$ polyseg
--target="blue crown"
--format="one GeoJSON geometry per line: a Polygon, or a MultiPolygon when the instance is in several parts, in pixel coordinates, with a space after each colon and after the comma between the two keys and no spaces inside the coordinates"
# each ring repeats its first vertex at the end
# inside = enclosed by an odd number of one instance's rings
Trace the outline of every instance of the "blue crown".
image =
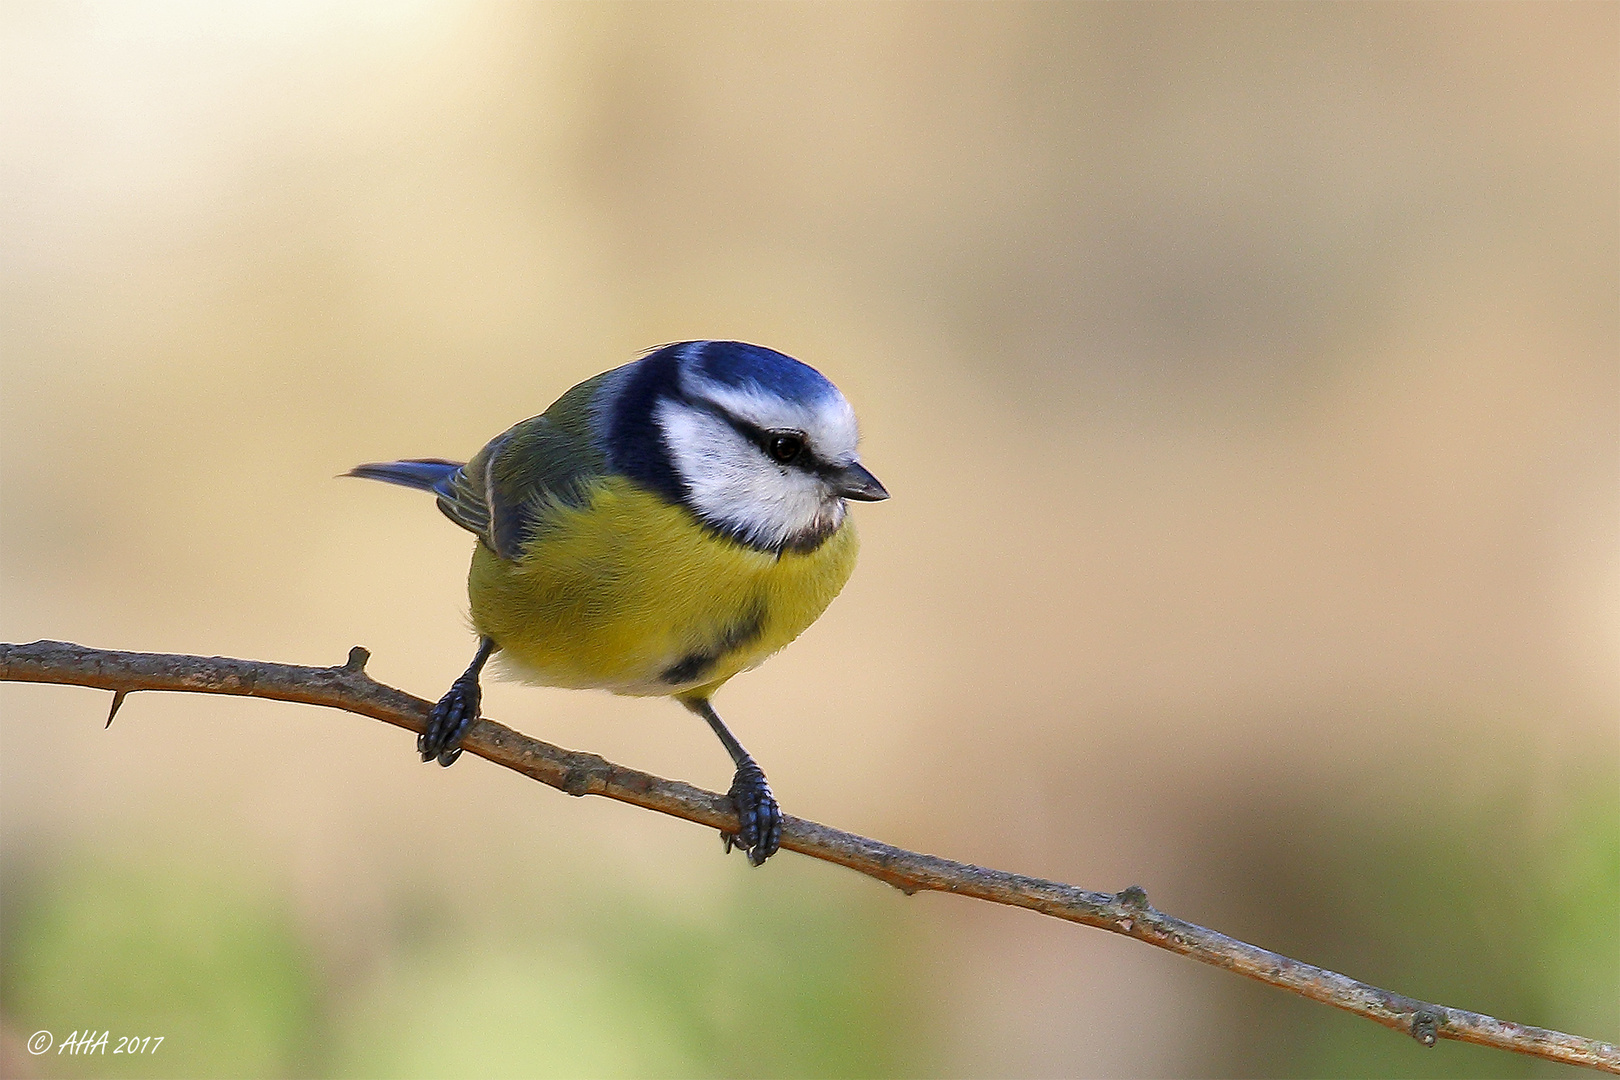
{"type": "Polygon", "coordinates": [[[812,367],[782,353],[760,346],[742,342],[717,340],[692,343],[688,359],[698,373],[716,383],[734,387],[755,386],[786,400],[814,402],[834,397],[839,393],[833,384],[812,367]]]}

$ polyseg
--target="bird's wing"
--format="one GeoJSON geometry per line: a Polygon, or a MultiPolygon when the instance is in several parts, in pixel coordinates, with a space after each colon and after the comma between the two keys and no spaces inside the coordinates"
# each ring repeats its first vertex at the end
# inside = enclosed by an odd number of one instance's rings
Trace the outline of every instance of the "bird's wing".
{"type": "Polygon", "coordinates": [[[504,558],[517,559],[525,542],[544,526],[547,517],[562,508],[584,506],[591,486],[604,473],[605,459],[594,438],[589,409],[599,387],[599,377],[574,387],[541,415],[519,423],[489,443],[439,489],[438,507],[453,521],[479,536],[491,549],[504,558]]]}

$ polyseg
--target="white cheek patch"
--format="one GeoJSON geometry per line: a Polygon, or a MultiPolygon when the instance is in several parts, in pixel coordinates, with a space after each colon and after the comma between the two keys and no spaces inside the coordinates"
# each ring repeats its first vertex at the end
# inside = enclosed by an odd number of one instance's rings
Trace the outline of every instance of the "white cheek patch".
{"type": "Polygon", "coordinates": [[[666,399],[657,404],[656,415],[675,469],[688,487],[691,506],[702,518],[761,547],[779,547],[799,537],[837,527],[843,518],[844,505],[817,476],[774,464],[720,416],[666,399]]]}
{"type": "Polygon", "coordinates": [[[683,389],[693,398],[712,402],[726,412],[763,430],[791,430],[804,432],[811,451],[821,460],[837,465],[846,465],[855,461],[858,433],[855,415],[847,400],[835,390],[829,395],[810,402],[790,401],[749,386],[725,386],[688,371],[682,374],[683,389]]]}

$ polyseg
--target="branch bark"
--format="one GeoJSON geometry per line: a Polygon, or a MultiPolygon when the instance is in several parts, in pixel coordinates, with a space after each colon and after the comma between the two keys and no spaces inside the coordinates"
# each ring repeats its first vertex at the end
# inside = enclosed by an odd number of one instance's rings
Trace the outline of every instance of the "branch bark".
{"type": "MultiPolygon", "coordinates": [[[[1260,948],[1155,910],[1139,886],[1112,895],[912,852],[789,815],[783,821],[782,847],[870,875],[908,894],[931,889],[1022,908],[1124,935],[1370,1019],[1432,1046],[1441,1038],[1465,1041],[1620,1075],[1620,1049],[1611,1043],[1496,1019],[1485,1015],[1413,999],[1260,948]]],[[[64,642],[41,641],[26,645],[0,644],[0,680],[86,686],[114,692],[113,714],[129,692],[161,690],[248,696],[318,705],[360,714],[419,733],[432,703],[372,680],[363,670],[370,654],[356,646],[343,666],[318,668],[225,658],[96,650],[64,642]]],[[[721,830],[736,830],[737,820],[726,796],[616,765],[596,755],[567,750],[530,738],[486,718],[474,724],[463,743],[465,750],[574,796],[600,795],[721,830]]]]}

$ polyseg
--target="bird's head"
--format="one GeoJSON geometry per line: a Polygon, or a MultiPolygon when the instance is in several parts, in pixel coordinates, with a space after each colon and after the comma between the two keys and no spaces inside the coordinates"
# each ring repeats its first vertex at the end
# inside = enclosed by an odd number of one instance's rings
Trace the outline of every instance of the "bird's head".
{"type": "Polygon", "coordinates": [[[884,487],[859,462],[855,414],[841,392],[815,369],[781,353],[755,345],[729,341],[699,341],[663,347],[630,366],[617,390],[609,439],[618,468],[682,503],[706,524],[753,547],[776,550],[813,548],[842,524],[846,499],[873,501],[888,498],[884,487]]]}

